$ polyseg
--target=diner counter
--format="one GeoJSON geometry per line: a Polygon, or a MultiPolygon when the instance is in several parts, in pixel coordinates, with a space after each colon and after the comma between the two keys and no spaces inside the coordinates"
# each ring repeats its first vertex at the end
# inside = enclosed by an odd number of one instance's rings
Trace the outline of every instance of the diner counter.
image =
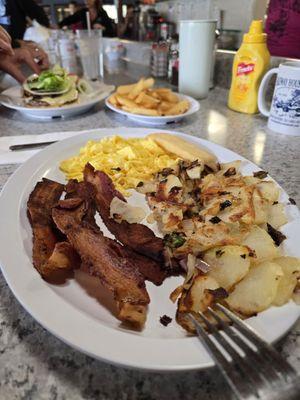
{"type": "MultiPolygon", "coordinates": [[[[24,310],[14,297],[1,274],[0,279],[0,399],[77,400],[83,399],[150,400],[180,400],[201,399],[228,400],[234,398],[223,379],[215,369],[204,371],[170,374],[157,374],[123,369],[95,360],[74,350],[46,331],[24,310]]],[[[228,92],[224,89],[216,88],[210,92],[209,97],[201,102],[201,108],[198,113],[178,124],[168,125],[166,129],[172,129],[213,141],[238,153],[257,164],[270,173],[296,202],[300,205],[300,136],[294,137],[274,133],[266,129],[266,120],[258,115],[253,116],[236,113],[228,109],[226,105],[228,92]]],[[[15,135],[126,126],[133,127],[137,125],[121,116],[116,115],[101,105],[89,113],[70,120],[45,122],[27,120],[19,114],[0,107],[0,136],[15,135]]],[[[300,320],[290,333],[276,345],[279,350],[298,371],[300,367],[300,320]]],[[[17,165],[0,166],[0,187],[4,184],[9,177],[16,169],[17,165]]]]}

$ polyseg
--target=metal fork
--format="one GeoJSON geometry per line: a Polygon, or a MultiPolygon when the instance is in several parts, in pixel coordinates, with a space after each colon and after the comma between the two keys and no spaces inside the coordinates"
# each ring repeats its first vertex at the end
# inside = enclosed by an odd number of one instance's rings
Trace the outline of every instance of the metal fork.
{"type": "Polygon", "coordinates": [[[275,349],[265,341],[250,327],[234,314],[221,304],[216,304],[216,311],[221,311],[227,319],[224,319],[209,306],[205,316],[202,312],[187,314],[195,326],[199,338],[214,360],[216,364],[235,394],[238,400],[300,400],[300,377],[297,373],[275,349]],[[205,326],[210,334],[203,328],[205,326]]]}

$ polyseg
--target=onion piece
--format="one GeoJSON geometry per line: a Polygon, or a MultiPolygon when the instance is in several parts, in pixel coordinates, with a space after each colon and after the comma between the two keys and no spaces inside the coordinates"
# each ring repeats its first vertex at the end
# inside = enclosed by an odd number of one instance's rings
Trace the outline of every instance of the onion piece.
{"type": "Polygon", "coordinates": [[[188,268],[187,267],[187,260],[188,259],[184,258],[180,260],[179,263],[182,268],[187,272],[188,268]]]}
{"type": "Polygon", "coordinates": [[[192,254],[188,254],[187,263],[187,274],[184,281],[183,286],[185,289],[190,287],[192,279],[194,275],[196,262],[196,257],[192,254]]]}
{"type": "Polygon", "coordinates": [[[196,262],[195,268],[199,269],[200,271],[204,273],[208,273],[212,268],[211,265],[210,265],[203,260],[201,259],[197,259],[196,262]]]}
{"type": "Polygon", "coordinates": [[[199,165],[187,170],[186,168],[186,172],[189,178],[192,179],[200,179],[201,172],[203,171],[204,167],[203,165],[199,165]]]}
{"type": "Polygon", "coordinates": [[[169,297],[172,302],[175,303],[177,299],[181,294],[184,288],[183,289],[183,285],[181,285],[179,286],[172,291],[169,297]]]}
{"type": "Polygon", "coordinates": [[[110,218],[114,219],[118,222],[122,222],[123,219],[129,223],[139,223],[145,218],[146,214],[146,212],[141,208],[132,206],[126,202],[122,201],[118,197],[114,197],[110,205],[110,218]],[[118,218],[116,220],[115,217],[117,214],[118,218]]]}
{"type": "Polygon", "coordinates": [[[136,191],[142,194],[145,194],[155,192],[157,191],[157,185],[154,181],[150,181],[148,182],[140,182],[135,189],[136,189],[136,191]]]}
{"type": "Polygon", "coordinates": [[[165,184],[164,190],[164,194],[167,198],[168,197],[171,191],[171,189],[175,187],[182,188],[182,184],[178,177],[177,176],[170,174],[172,175],[168,175],[167,180],[165,184]]]}

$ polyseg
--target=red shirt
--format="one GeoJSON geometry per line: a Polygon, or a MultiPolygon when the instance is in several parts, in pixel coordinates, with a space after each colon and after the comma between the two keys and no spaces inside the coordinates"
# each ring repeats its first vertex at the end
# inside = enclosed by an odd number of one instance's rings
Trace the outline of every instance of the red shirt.
{"type": "Polygon", "coordinates": [[[266,23],[266,31],[268,35],[267,40],[267,44],[271,55],[295,58],[300,58],[300,0],[270,0],[268,11],[268,15],[266,23]]]}

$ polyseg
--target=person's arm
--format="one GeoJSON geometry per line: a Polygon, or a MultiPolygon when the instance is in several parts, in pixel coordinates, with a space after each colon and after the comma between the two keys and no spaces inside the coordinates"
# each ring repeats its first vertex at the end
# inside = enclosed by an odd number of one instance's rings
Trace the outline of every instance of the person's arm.
{"type": "Polygon", "coordinates": [[[105,28],[105,35],[109,37],[113,36],[114,35],[114,31],[112,21],[108,16],[107,12],[102,8],[100,12],[101,22],[101,23],[105,28]]]}
{"type": "Polygon", "coordinates": [[[27,16],[33,20],[34,19],[39,23],[44,26],[46,27],[50,27],[50,23],[48,18],[42,7],[37,4],[34,0],[21,0],[21,6],[24,11],[25,11],[26,15],[27,16]]]}
{"type": "Polygon", "coordinates": [[[61,28],[65,26],[69,26],[76,23],[84,21],[84,18],[86,18],[86,9],[82,9],[71,15],[65,18],[61,21],[59,23],[59,27],[61,28]]]}
{"type": "Polygon", "coordinates": [[[11,45],[11,38],[4,28],[3,29],[0,25],[0,57],[2,52],[2,54],[3,54],[12,55],[10,56],[14,55],[14,52],[11,45]]]}

